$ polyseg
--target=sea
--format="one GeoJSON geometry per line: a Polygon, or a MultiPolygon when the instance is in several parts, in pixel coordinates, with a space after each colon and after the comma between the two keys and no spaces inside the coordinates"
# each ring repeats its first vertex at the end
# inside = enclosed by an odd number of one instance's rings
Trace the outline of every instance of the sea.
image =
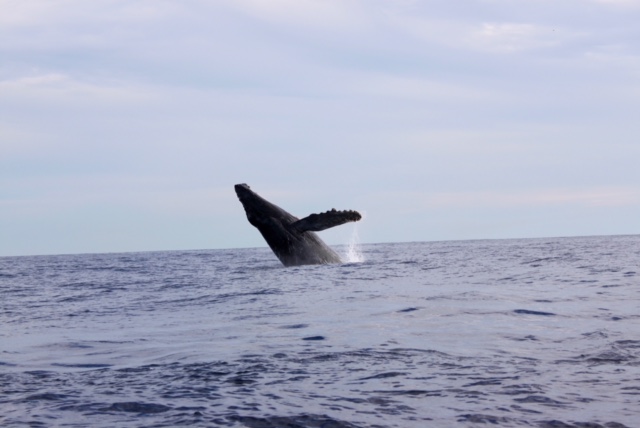
{"type": "Polygon", "coordinates": [[[336,428],[373,427],[640,427],[640,235],[528,239],[367,244],[336,246],[346,263],[284,268],[269,248],[6,257],[0,258],[0,427],[313,427],[336,428]]]}

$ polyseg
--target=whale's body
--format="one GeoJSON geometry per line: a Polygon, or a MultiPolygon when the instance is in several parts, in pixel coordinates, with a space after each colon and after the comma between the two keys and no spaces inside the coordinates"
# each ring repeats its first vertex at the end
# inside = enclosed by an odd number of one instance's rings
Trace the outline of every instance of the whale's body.
{"type": "Polygon", "coordinates": [[[258,229],[272,250],[285,266],[337,263],[341,262],[340,256],[321,240],[314,232],[324,230],[348,222],[361,220],[361,215],[355,211],[338,211],[334,209],[321,214],[312,214],[305,218],[299,219],[281,208],[254,193],[247,184],[236,184],[235,189],[236,193],[245,210],[249,222],[258,229]]]}

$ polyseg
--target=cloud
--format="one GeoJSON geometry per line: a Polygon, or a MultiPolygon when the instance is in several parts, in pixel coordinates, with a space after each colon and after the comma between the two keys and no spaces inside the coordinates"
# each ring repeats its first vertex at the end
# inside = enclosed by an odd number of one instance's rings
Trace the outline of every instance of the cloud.
{"type": "Polygon", "coordinates": [[[554,28],[526,23],[506,23],[483,23],[481,27],[473,32],[470,43],[483,50],[501,53],[514,53],[529,50],[548,48],[559,46],[567,37],[561,37],[554,28]]]}
{"type": "Polygon", "coordinates": [[[593,2],[599,4],[618,6],[633,8],[640,8],[640,1],[636,0],[590,0],[593,2]]]}
{"type": "Polygon", "coordinates": [[[276,25],[286,25],[311,30],[350,31],[366,23],[368,13],[367,9],[361,7],[361,3],[353,0],[340,1],[330,0],[276,0],[265,2],[258,0],[234,0],[226,2],[227,7],[239,9],[256,19],[276,25]]]}
{"type": "Polygon", "coordinates": [[[566,189],[562,188],[556,189],[529,190],[514,192],[478,192],[438,193],[423,197],[428,207],[450,207],[467,208],[484,206],[503,207],[527,206],[532,207],[566,205],[578,205],[586,207],[634,207],[640,205],[640,188],[628,187],[621,187],[605,188],[598,187],[583,189],[566,189]]]}
{"type": "MultiPolygon", "coordinates": [[[[32,28],[36,27],[55,28],[59,26],[72,24],[72,28],[67,28],[68,34],[80,28],[88,29],[100,23],[105,24],[123,23],[138,24],[168,19],[176,16],[184,7],[170,1],[162,0],[136,0],[129,2],[124,2],[117,0],[102,0],[98,2],[89,3],[77,0],[34,0],[27,2],[18,2],[10,0],[0,0],[0,7],[4,11],[0,16],[0,25],[4,28],[32,28]]],[[[191,5],[195,2],[188,2],[184,2],[191,5]]]]}
{"type": "Polygon", "coordinates": [[[495,92],[472,85],[432,78],[407,76],[400,76],[392,74],[373,73],[360,73],[346,89],[358,93],[362,93],[390,99],[401,98],[412,100],[421,100],[440,105],[444,104],[461,103],[494,101],[502,96],[495,92]]]}
{"type": "Polygon", "coordinates": [[[109,84],[104,82],[96,83],[75,79],[66,74],[50,72],[52,73],[37,74],[14,78],[0,80],[0,97],[16,102],[36,102],[41,103],[52,102],[59,106],[74,104],[110,104],[129,105],[142,102],[149,102],[153,100],[153,94],[149,89],[145,90],[138,85],[134,87],[126,84],[113,82],[109,84]]]}
{"type": "MultiPolygon", "coordinates": [[[[79,80],[63,73],[36,73],[0,80],[0,109],[5,108],[4,116],[0,122],[0,134],[5,136],[0,143],[0,149],[6,162],[30,156],[34,159],[49,159],[49,161],[65,159],[67,163],[80,155],[86,155],[88,146],[93,146],[97,149],[104,144],[104,137],[109,134],[101,131],[100,127],[113,127],[115,117],[128,117],[121,122],[121,126],[126,127],[134,117],[130,113],[145,111],[163,98],[149,86],[133,85],[127,82],[79,80]]],[[[111,140],[112,150],[120,147],[121,143],[117,140],[111,140]]]]}

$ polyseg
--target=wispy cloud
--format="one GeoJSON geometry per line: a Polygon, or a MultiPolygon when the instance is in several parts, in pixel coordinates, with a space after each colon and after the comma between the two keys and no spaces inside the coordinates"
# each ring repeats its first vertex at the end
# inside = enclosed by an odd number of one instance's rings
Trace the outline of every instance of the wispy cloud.
{"type": "Polygon", "coordinates": [[[637,0],[591,0],[592,2],[602,4],[615,6],[619,6],[631,8],[640,8],[640,2],[637,0]]]}
{"type": "Polygon", "coordinates": [[[104,103],[127,105],[138,102],[150,102],[155,97],[150,89],[119,82],[102,82],[96,83],[74,79],[67,75],[60,73],[45,73],[0,80],[0,95],[6,100],[11,100],[23,102],[29,100],[37,102],[54,102],[60,106],[77,103],[93,104],[104,103]]]}
{"type": "Polygon", "coordinates": [[[560,35],[561,30],[546,26],[535,25],[528,23],[483,23],[480,28],[473,32],[470,43],[480,49],[492,52],[505,53],[513,53],[531,50],[549,48],[555,47],[561,45],[567,38],[567,34],[560,35]]]}
{"type": "Polygon", "coordinates": [[[276,0],[265,2],[258,0],[235,0],[225,2],[229,8],[237,8],[255,19],[277,25],[285,25],[310,30],[351,31],[360,26],[365,25],[369,11],[361,2],[351,0],[343,1],[329,0],[325,1],[309,0],[276,0]]]}
{"type": "Polygon", "coordinates": [[[555,189],[523,190],[515,192],[503,192],[497,191],[481,192],[437,193],[430,195],[425,195],[421,198],[427,207],[456,207],[461,208],[500,207],[504,208],[517,206],[540,207],[567,205],[578,205],[586,207],[640,207],[640,188],[630,187],[622,187],[604,188],[598,187],[583,189],[569,189],[563,188],[555,189]]]}

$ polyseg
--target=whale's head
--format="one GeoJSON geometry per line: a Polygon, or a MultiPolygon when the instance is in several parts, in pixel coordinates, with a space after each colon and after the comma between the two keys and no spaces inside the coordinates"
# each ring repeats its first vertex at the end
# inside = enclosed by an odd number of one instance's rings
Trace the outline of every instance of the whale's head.
{"type": "Polygon", "coordinates": [[[243,204],[244,206],[245,201],[248,201],[252,199],[258,195],[250,189],[250,186],[245,183],[241,183],[243,184],[237,184],[234,186],[236,194],[237,194],[238,198],[243,204]]]}
{"type": "Polygon", "coordinates": [[[243,183],[234,185],[235,191],[239,200],[242,204],[246,213],[248,221],[254,226],[260,229],[263,225],[270,224],[275,220],[284,224],[288,224],[298,219],[279,207],[266,200],[250,189],[249,185],[243,183]]]}

